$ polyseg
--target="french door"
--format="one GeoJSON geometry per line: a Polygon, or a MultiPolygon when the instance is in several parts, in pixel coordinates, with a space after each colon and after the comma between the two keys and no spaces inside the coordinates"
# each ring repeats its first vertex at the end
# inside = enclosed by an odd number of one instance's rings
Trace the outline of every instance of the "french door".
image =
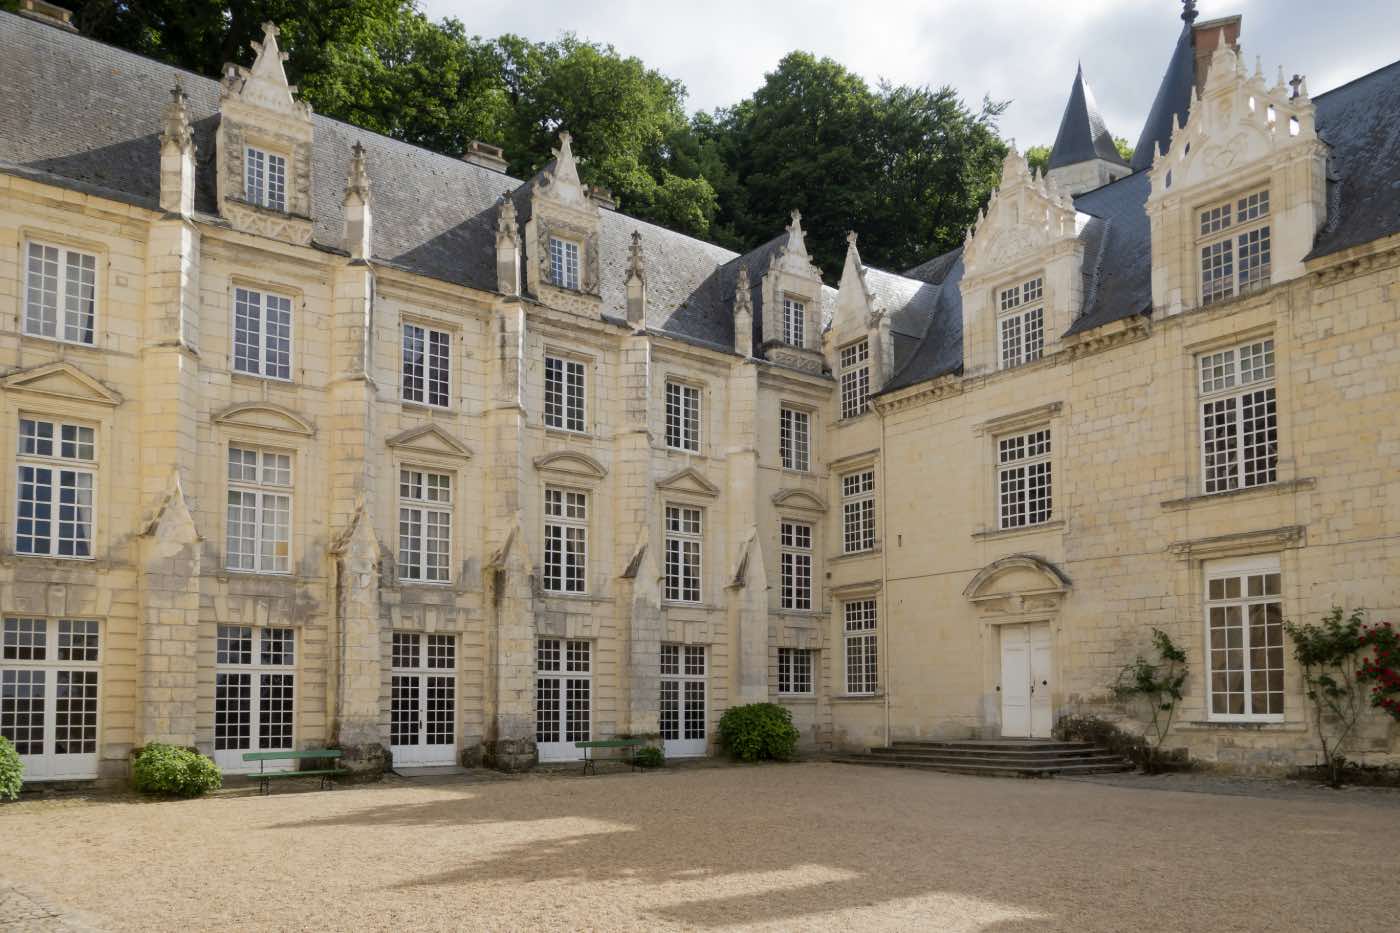
{"type": "Polygon", "coordinates": [[[390,743],[394,765],[449,765],[456,763],[456,636],[448,635],[395,632],[392,637],[390,743]]]}
{"type": "Polygon", "coordinates": [[[0,733],[14,744],[24,766],[24,781],[91,779],[97,777],[100,626],[97,621],[35,618],[4,618],[3,649],[0,653],[0,733]]]}
{"type": "MultiPolygon", "coordinates": [[[[215,687],[214,760],[221,770],[231,773],[258,771],[258,762],[244,762],[242,754],[252,751],[294,750],[296,681],[295,664],[295,630],[290,628],[257,628],[249,626],[219,625],[217,632],[215,687]]],[[[266,770],[290,770],[296,766],[292,761],[270,761],[266,770]]]]}
{"type": "Polygon", "coordinates": [[[664,753],[667,757],[693,757],[706,755],[706,651],[704,646],[663,644],[661,648],[660,669],[660,700],[659,721],[664,753]]]}
{"type": "Polygon", "coordinates": [[[536,695],[537,751],[541,761],[573,761],[582,758],[582,752],[574,743],[591,739],[591,702],[592,696],[591,643],[587,641],[544,638],[537,640],[537,668],[536,695]]]}

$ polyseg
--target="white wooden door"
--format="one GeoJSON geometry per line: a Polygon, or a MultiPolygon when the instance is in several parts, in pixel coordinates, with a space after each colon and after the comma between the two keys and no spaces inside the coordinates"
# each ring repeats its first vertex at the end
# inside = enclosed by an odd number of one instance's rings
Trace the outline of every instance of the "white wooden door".
{"type": "Polygon", "coordinates": [[[450,765],[456,763],[456,673],[456,637],[451,635],[394,632],[393,636],[390,714],[390,746],[395,766],[421,766],[450,765]]]}
{"type": "Polygon", "coordinates": [[[1001,698],[1001,734],[1005,737],[1029,737],[1031,733],[1030,654],[1028,626],[1024,624],[999,626],[1001,662],[1000,694],[1001,698]]]}
{"type": "Polygon", "coordinates": [[[1030,713],[1030,736],[1037,738],[1050,738],[1052,734],[1051,677],[1052,660],[1050,629],[1048,621],[1029,625],[1031,694],[1030,713]]]}
{"type": "MultiPolygon", "coordinates": [[[[245,773],[259,771],[259,762],[244,762],[243,755],[248,752],[286,750],[295,749],[296,649],[295,631],[290,628],[267,628],[220,624],[217,629],[214,712],[214,761],[224,773],[245,773]]],[[[263,763],[266,770],[295,770],[296,762],[289,760],[273,760],[263,763]]]]}
{"type": "Polygon", "coordinates": [[[591,741],[591,642],[542,637],[537,641],[536,726],[537,751],[540,761],[579,761],[584,752],[576,746],[576,741],[591,741]]]}
{"type": "Polygon", "coordinates": [[[707,706],[706,653],[704,646],[667,644],[661,646],[661,670],[659,723],[665,757],[703,757],[707,750],[706,727],[707,706]]]}

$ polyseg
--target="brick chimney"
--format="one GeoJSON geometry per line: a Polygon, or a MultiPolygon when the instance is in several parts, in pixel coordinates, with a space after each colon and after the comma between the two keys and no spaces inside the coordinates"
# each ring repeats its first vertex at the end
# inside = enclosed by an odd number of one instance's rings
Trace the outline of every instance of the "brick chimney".
{"type": "Polygon", "coordinates": [[[19,15],[72,32],[79,32],[72,22],[72,11],[43,0],[21,0],[18,11],[19,15]]]}
{"type": "Polygon", "coordinates": [[[478,140],[472,140],[469,144],[466,152],[462,157],[464,161],[504,174],[508,171],[508,163],[504,156],[503,149],[478,140]]]}

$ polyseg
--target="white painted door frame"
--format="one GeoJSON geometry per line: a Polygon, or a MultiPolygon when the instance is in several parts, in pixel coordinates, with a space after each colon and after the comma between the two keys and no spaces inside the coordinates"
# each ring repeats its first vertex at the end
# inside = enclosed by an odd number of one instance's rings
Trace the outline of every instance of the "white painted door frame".
{"type": "Polygon", "coordinates": [[[101,624],[95,621],[5,617],[5,656],[0,661],[0,721],[4,735],[14,743],[24,767],[24,781],[91,779],[97,777],[100,710],[100,666],[99,639],[103,636],[101,624]]]}
{"type": "Polygon", "coordinates": [[[663,742],[663,752],[667,758],[700,757],[707,753],[707,739],[708,691],[707,687],[708,659],[706,646],[666,644],[661,646],[661,670],[659,724],[663,742]]]}
{"type": "Polygon", "coordinates": [[[456,764],[456,721],[457,713],[456,636],[451,634],[394,632],[391,657],[390,748],[395,766],[434,766],[456,764]]]}
{"type": "Polygon", "coordinates": [[[540,638],[537,642],[536,705],[536,741],[539,760],[543,762],[578,761],[584,756],[574,743],[592,739],[592,687],[591,642],[576,639],[540,638]]]}
{"type": "Polygon", "coordinates": [[[1002,736],[1010,738],[1050,738],[1052,733],[1051,683],[1053,664],[1050,624],[1045,621],[998,625],[1000,666],[999,681],[1002,736]]]}

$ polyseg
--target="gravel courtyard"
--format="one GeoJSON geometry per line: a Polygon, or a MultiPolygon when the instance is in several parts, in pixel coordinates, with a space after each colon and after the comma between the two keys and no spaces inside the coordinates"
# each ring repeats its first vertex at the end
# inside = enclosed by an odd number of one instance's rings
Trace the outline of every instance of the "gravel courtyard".
{"type": "Polygon", "coordinates": [[[0,807],[0,931],[41,929],[440,930],[472,928],[714,929],[1143,930],[1395,930],[1400,927],[1400,794],[1327,792],[1268,798],[1140,789],[1130,783],[1000,780],[810,763],[578,777],[536,777],[472,784],[399,782],[333,791],[220,797],[188,802],[36,800],[0,807]]]}

